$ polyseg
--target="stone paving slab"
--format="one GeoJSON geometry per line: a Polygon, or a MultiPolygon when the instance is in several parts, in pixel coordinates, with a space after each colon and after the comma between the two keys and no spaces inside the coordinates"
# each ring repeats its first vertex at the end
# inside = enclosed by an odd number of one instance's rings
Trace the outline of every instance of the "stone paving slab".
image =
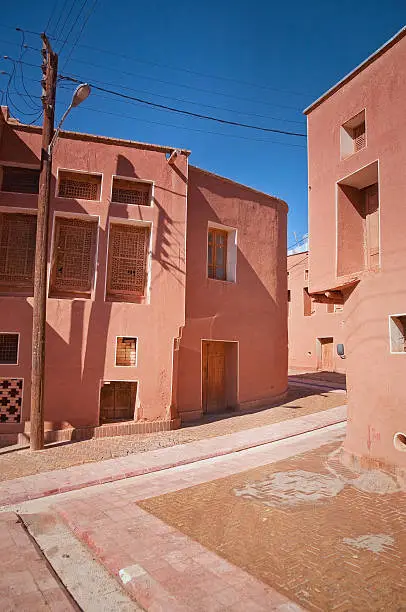
{"type": "Polygon", "coordinates": [[[66,593],[55,577],[25,530],[16,513],[0,513],[0,542],[1,560],[0,583],[0,608],[2,612],[9,612],[18,610],[20,612],[41,612],[46,611],[59,612],[78,611],[78,608],[66,593]]]}
{"type": "Polygon", "coordinates": [[[53,495],[158,471],[240,451],[327,427],[346,420],[346,406],[342,405],[331,409],[282,422],[185,444],[124,457],[102,461],[34,475],[0,483],[0,507],[20,503],[24,501],[53,495]]]}

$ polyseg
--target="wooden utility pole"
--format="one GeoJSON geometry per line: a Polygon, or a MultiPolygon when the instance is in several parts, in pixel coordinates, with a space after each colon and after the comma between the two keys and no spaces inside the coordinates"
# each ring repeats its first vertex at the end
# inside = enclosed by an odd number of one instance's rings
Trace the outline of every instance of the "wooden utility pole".
{"type": "Polygon", "coordinates": [[[44,111],[43,120],[40,179],[39,185],[34,284],[32,351],[31,403],[30,426],[30,450],[41,450],[44,446],[44,389],[45,355],[46,315],[47,285],[47,270],[50,190],[52,168],[52,154],[49,149],[54,131],[54,121],[58,57],[53,51],[46,35],[42,33],[42,64],[43,78],[41,82],[43,88],[42,95],[42,102],[44,111]]]}

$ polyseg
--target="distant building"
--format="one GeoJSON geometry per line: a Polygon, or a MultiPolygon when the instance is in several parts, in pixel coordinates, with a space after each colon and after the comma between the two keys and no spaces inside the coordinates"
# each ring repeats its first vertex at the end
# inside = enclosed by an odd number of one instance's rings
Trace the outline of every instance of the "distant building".
{"type": "Polygon", "coordinates": [[[314,301],[309,294],[309,259],[308,252],[302,252],[287,256],[288,286],[288,332],[289,354],[289,368],[307,371],[324,371],[345,373],[345,361],[337,353],[337,344],[343,342],[344,330],[343,304],[321,304],[314,301]]]}
{"type": "Polygon", "coordinates": [[[406,216],[406,132],[405,111],[406,89],[406,27],[381,48],[304,111],[308,118],[309,174],[310,294],[320,301],[344,299],[345,305],[345,343],[349,412],[348,430],[344,448],[348,456],[366,466],[384,465],[406,468],[406,242],[405,238],[406,216]]]}
{"type": "MultiPolygon", "coordinates": [[[[285,392],[287,384],[286,279],[286,204],[278,199],[188,165],[189,151],[86,134],[62,132],[54,152],[50,222],[46,347],[45,416],[47,431],[87,428],[124,421],[128,424],[103,428],[109,433],[166,429],[177,426],[180,419],[194,419],[206,412],[267,404],[285,392]]],[[[10,120],[5,106],[0,115],[0,439],[13,442],[17,435],[29,430],[33,277],[41,129],[10,120]]]]}

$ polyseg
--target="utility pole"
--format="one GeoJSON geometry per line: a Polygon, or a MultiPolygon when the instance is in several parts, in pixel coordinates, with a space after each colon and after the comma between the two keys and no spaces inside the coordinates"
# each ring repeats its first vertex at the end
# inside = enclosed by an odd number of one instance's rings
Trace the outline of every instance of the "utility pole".
{"type": "Polygon", "coordinates": [[[53,50],[44,32],[41,36],[43,42],[42,51],[42,67],[43,77],[41,82],[42,88],[43,120],[40,175],[39,186],[34,278],[33,322],[32,343],[31,411],[30,418],[30,450],[41,450],[44,446],[44,390],[45,356],[46,312],[47,288],[47,269],[48,247],[50,190],[52,167],[52,154],[50,150],[50,146],[54,131],[54,125],[58,56],[53,50]]]}

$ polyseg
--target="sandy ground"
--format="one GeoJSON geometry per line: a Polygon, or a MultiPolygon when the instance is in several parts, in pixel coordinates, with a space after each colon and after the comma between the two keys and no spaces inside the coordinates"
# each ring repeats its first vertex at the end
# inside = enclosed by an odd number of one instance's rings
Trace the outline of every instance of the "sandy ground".
{"type": "Polygon", "coordinates": [[[99,461],[186,443],[271,424],[325,410],[346,403],[346,396],[342,393],[322,393],[303,387],[297,387],[289,390],[287,398],[282,404],[250,413],[229,413],[208,418],[204,420],[171,432],[162,432],[150,434],[95,439],[78,442],[51,445],[42,451],[34,453],[24,449],[0,449],[0,481],[9,480],[23,476],[60,469],[85,463],[99,461]]]}

